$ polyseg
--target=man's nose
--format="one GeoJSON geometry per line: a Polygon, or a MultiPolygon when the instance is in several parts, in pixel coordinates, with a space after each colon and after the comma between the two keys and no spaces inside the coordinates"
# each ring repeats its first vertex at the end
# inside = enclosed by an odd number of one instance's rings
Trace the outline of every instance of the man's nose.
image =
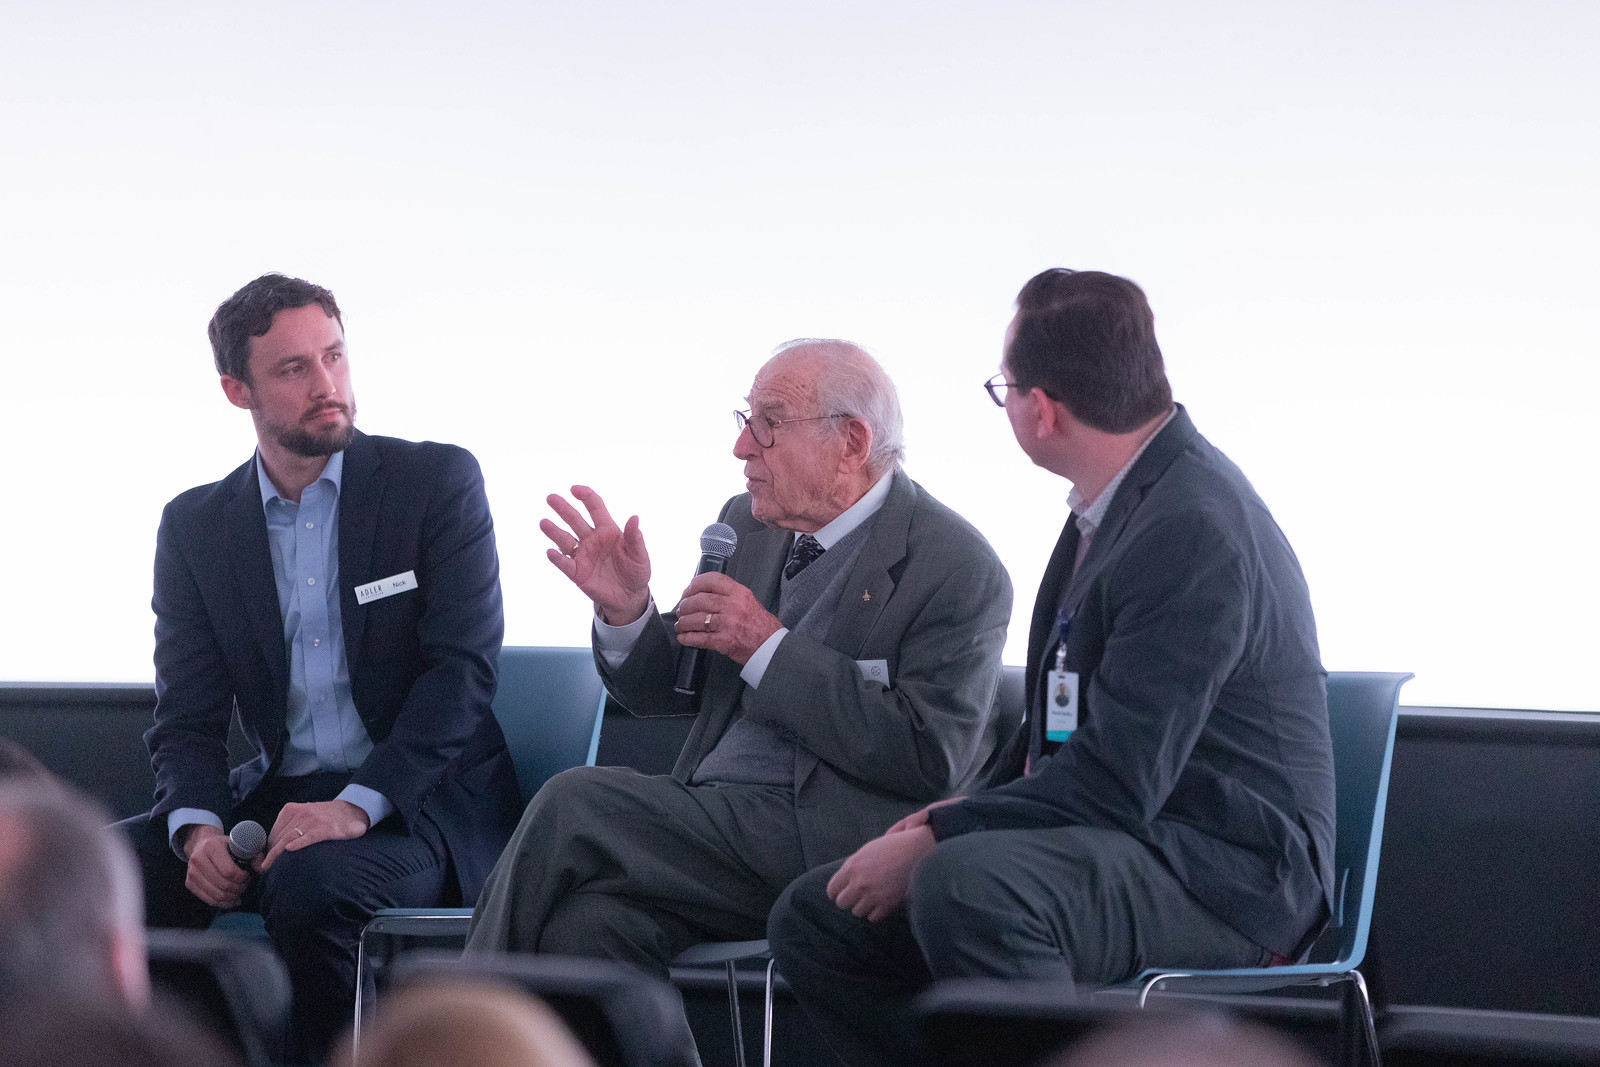
{"type": "Polygon", "coordinates": [[[320,397],[327,396],[337,396],[339,392],[339,378],[334,365],[328,363],[318,362],[313,373],[313,383],[315,395],[320,397]]]}
{"type": "Polygon", "coordinates": [[[736,437],[733,449],[735,457],[745,461],[759,456],[762,450],[755,441],[749,423],[740,428],[736,437]]]}

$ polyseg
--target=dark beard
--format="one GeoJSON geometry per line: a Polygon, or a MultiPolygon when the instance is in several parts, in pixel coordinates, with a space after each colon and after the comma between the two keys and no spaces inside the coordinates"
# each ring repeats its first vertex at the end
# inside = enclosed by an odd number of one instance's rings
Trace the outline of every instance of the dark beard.
{"type": "Polygon", "coordinates": [[[278,428],[277,443],[289,452],[303,457],[312,458],[330,456],[347,448],[353,440],[355,433],[355,407],[353,403],[347,406],[349,421],[346,425],[316,433],[300,428],[278,428]]]}

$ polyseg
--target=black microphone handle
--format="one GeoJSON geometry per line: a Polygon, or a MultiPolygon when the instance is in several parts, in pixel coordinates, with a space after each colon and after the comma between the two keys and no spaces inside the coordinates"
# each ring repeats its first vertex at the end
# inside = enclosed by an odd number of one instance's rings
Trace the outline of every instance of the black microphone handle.
{"type": "MultiPolygon", "coordinates": [[[[677,662],[677,674],[673,690],[680,694],[692,696],[696,693],[694,678],[700,663],[702,649],[685,645],[680,647],[677,662]]],[[[724,573],[728,557],[707,553],[702,555],[696,571],[696,577],[706,573],[724,573]]]]}

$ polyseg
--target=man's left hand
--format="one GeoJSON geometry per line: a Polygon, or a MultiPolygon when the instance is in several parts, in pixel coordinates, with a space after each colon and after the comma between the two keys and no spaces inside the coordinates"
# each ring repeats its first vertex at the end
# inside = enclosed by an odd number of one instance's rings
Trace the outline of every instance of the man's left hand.
{"type": "Polygon", "coordinates": [[[680,644],[721,652],[743,666],[755,652],[782,624],[760,604],[748,588],[726,575],[712,572],[696,576],[687,588],[676,609],[677,616],[676,631],[680,644]]]}
{"type": "Polygon", "coordinates": [[[286,804],[281,810],[268,836],[268,849],[265,856],[254,861],[253,866],[258,872],[268,870],[281,852],[298,850],[320,841],[353,839],[362,836],[369,827],[369,818],[364,810],[349,801],[336,799],[324,802],[286,804]]]}
{"type": "Polygon", "coordinates": [[[835,905],[871,922],[879,921],[902,908],[908,893],[911,877],[917,865],[937,845],[932,830],[924,824],[912,828],[890,831],[864,845],[848,858],[828,882],[827,893],[835,905]]]}

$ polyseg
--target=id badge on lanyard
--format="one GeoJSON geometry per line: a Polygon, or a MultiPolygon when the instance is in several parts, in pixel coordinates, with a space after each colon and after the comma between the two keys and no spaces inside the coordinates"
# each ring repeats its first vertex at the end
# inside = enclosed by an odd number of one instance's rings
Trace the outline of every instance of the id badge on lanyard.
{"type": "Polygon", "coordinates": [[[1052,742],[1065,742],[1078,725],[1079,711],[1079,674],[1066,669],[1066,643],[1071,617],[1063,612],[1058,615],[1059,642],[1056,649],[1054,669],[1046,672],[1045,709],[1045,740],[1052,742]]]}

